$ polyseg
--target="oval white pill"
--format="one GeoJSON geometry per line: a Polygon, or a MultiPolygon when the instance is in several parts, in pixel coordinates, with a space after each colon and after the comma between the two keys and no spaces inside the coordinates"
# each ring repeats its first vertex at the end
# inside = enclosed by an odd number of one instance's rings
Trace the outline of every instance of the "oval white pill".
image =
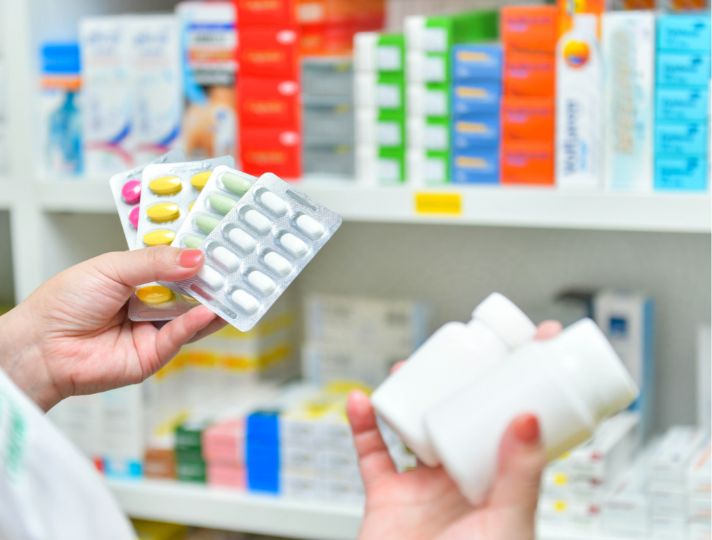
{"type": "Polygon", "coordinates": [[[292,266],[290,262],[282,256],[275,252],[271,251],[264,256],[264,261],[267,266],[272,270],[281,276],[289,274],[292,269],[292,266]]]}
{"type": "Polygon", "coordinates": [[[237,289],[230,294],[230,298],[234,304],[238,306],[241,310],[249,314],[254,313],[259,308],[259,303],[256,298],[244,290],[237,289]]]}
{"type": "Polygon", "coordinates": [[[277,216],[281,216],[287,212],[287,206],[285,202],[275,194],[268,191],[265,191],[260,194],[259,199],[261,204],[266,208],[273,214],[277,216]]]}
{"type": "Polygon", "coordinates": [[[261,234],[266,234],[269,230],[271,225],[271,221],[265,216],[261,213],[253,209],[249,209],[243,216],[244,221],[254,228],[257,231],[261,234]]]}
{"type": "Polygon", "coordinates": [[[280,244],[291,254],[296,257],[300,257],[304,255],[307,251],[308,247],[301,239],[294,235],[290,233],[286,233],[279,238],[280,244]]]}
{"type": "Polygon", "coordinates": [[[256,242],[254,238],[247,233],[241,229],[237,228],[232,228],[227,235],[229,240],[241,250],[245,253],[251,252],[256,246],[256,242]]]}
{"type": "Polygon", "coordinates": [[[236,255],[223,246],[217,246],[209,253],[217,262],[230,271],[235,271],[239,267],[240,261],[237,255],[236,255]]]}
{"type": "Polygon", "coordinates": [[[276,287],[276,283],[267,275],[259,271],[255,270],[250,273],[247,278],[248,282],[264,295],[268,295],[274,291],[276,287]]]}
{"type": "Polygon", "coordinates": [[[216,270],[208,265],[206,263],[197,275],[200,280],[209,288],[216,291],[220,289],[223,286],[224,280],[221,274],[216,270]]]}
{"type": "Polygon", "coordinates": [[[311,238],[315,240],[321,237],[324,233],[324,229],[322,225],[317,221],[304,213],[297,218],[296,223],[297,227],[305,234],[311,238]]]}

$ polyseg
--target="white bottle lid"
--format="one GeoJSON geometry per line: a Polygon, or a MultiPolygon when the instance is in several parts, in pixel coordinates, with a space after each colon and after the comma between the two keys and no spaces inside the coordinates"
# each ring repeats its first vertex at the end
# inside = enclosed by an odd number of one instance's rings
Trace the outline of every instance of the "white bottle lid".
{"type": "Polygon", "coordinates": [[[536,327],[528,317],[512,302],[500,293],[492,293],[474,309],[472,316],[473,320],[477,320],[491,329],[510,349],[515,349],[532,340],[536,333],[536,327]]]}
{"type": "Polygon", "coordinates": [[[588,403],[597,422],[623,410],[638,397],[638,388],[605,336],[596,324],[590,319],[583,319],[567,328],[555,341],[557,347],[569,354],[561,357],[562,374],[565,373],[578,395],[588,403]],[[580,360],[574,364],[567,361],[575,356],[580,360]]]}

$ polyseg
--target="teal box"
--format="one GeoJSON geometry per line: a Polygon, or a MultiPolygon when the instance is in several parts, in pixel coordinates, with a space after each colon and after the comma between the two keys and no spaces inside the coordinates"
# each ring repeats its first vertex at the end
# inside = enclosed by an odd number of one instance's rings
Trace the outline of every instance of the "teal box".
{"type": "Polygon", "coordinates": [[[707,53],[696,53],[692,52],[686,53],[672,53],[662,52],[657,54],[656,76],[657,85],[689,86],[703,86],[709,84],[710,78],[710,55],[707,53]]]}
{"type": "Polygon", "coordinates": [[[655,131],[655,149],[658,154],[698,154],[703,155],[707,152],[708,146],[708,130],[707,123],[702,121],[693,121],[691,122],[661,122],[657,123],[655,131]]]}
{"type": "Polygon", "coordinates": [[[657,49],[664,51],[685,51],[710,52],[711,33],[710,28],[710,17],[702,14],[691,14],[689,15],[660,15],[657,19],[657,49]]]}
{"type": "Polygon", "coordinates": [[[655,107],[656,121],[703,121],[708,118],[709,110],[709,90],[705,87],[689,88],[659,87],[656,90],[655,101],[655,107]]]}
{"type": "Polygon", "coordinates": [[[708,186],[708,161],[706,156],[658,156],[655,162],[655,189],[661,191],[705,191],[708,186]]]}

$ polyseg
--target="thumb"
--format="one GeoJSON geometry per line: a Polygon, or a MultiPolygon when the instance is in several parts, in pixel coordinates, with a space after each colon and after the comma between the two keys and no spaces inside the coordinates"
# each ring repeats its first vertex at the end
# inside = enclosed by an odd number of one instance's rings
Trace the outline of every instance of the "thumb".
{"type": "Polygon", "coordinates": [[[100,271],[115,281],[125,286],[134,287],[153,281],[180,281],[192,277],[198,273],[202,267],[204,260],[202,251],[194,249],[182,249],[165,246],[161,246],[129,251],[108,253],[97,257],[94,261],[100,271]]]}
{"type": "Polygon", "coordinates": [[[541,475],[546,462],[546,455],[541,440],[540,426],[537,417],[531,414],[525,414],[516,418],[509,426],[502,439],[499,452],[499,468],[489,498],[490,506],[514,508],[521,512],[519,517],[524,521],[533,523],[538,499],[541,475]]]}

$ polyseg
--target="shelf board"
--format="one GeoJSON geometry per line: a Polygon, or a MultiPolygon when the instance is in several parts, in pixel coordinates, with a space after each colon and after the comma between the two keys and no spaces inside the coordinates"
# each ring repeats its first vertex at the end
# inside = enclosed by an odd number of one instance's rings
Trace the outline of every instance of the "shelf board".
{"type": "Polygon", "coordinates": [[[122,509],[131,517],[228,530],[298,538],[345,540],[356,538],[361,519],[361,509],[351,505],[337,505],[319,501],[307,502],[268,496],[260,496],[232,490],[161,480],[123,481],[109,480],[109,485],[122,509]]]}
{"type": "MultiPolygon", "coordinates": [[[[369,187],[353,184],[348,181],[319,181],[307,180],[299,183],[299,188],[320,202],[341,214],[346,221],[408,223],[443,223],[467,225],[572,229],[709,233],[711,215],[709,194],[626,194],[570,192],[548,189],[475,186],[420,190],[409,187],[369,187]],[[423,215],[415,212],[415,195],[424,191],[431,193],[454,193],[459,199],[462,210],[458,216],[423,215]]],[[[75,180],[71,181],[46,181],[38,184],[37,194],[45,211],[105,213],[114,211],[107,181],[75,180]]]]}

